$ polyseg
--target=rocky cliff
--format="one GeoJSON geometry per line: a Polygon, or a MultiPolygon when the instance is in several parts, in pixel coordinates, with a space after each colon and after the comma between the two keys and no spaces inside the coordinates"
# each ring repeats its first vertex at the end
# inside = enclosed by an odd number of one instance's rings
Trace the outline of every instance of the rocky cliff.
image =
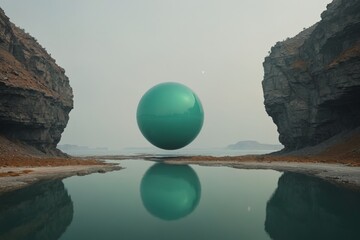
{"type": "Polygon", "coordinates": [[[299,149],[317,144],[341,132],[350,130],[360,126],[360,1],[334,0],[321,15],[321,21],[292,38],[277,43],[271,50],[270,54],[263,63],[265,73],[263,82],[264,102],[267,112],[272,118],[278,129],[280,142],[285,146],[285,151],[299,149]]]}
{"type": "Polygon", "coordinates": [[[60,153],[55,147],[60,140],[61,134],[66,126],[69,118],[69,113],[73,107],[73,94],[64,70],[55,63],[55,61],[37,41],[37,40],[10,22],[2,9],[0,9],[0,123],[0,134],[7,137],[35,147],[43,153],[57,155],[60,153]]]}

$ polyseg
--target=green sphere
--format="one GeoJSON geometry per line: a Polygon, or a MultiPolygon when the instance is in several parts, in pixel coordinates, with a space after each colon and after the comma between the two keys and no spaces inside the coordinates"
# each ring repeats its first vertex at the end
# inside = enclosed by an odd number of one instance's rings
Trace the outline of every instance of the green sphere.
{"type": "Polygon", "coordinates": [[[189,165],[173,165],[158,163],[148,169],[142,179],[140,187],[140,192],[143,205],[150,214],[164,220],[176,220],[187,216],[195,210],[201,198],[201,187],[199,179],[195,171],[189,165]]]}
{"type": "Polygon", "coordinates": [[[181,148],[187,145],[194,140],[199,133],[202,127],[204,119],[204,112],[200,100],[192,90],[185,86],[178,83],[169,82],[156,85],[146,92],[139,102],[137,110],[137,122],[140,130],[143,135],[149,142],[157,147],[168,150],[173,150],[181,148]]]}

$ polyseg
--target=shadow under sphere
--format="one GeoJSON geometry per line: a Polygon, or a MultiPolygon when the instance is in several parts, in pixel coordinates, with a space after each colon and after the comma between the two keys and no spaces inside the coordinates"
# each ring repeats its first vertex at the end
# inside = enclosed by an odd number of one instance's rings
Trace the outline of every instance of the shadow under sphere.
{"type": "Polygon", "coordinates": [[[170,165],[161,163],[157,163],[148,169],[142,179],[140,189],[142,202],[147,211],[154,216],[164,220],[174,220],[182,218],[190,214],[197,206],[199,202],[201,194],[201,187],[199,179],[195,171],[190,166],[184,165],[170,165]]]}

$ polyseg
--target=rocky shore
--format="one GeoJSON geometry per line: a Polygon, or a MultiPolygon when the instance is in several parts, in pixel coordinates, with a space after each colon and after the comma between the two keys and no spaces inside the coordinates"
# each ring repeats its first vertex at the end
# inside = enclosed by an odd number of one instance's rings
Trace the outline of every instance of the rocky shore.
{"type": "Polygon", "coordinates": [[[217,157],[209,156],[190,156],[160,157],[153,155],[148,155],[128,156],[124,155],[112,156],[98,156],[79,158],[68,157],[64,158],[58,158],[43,156],[33,156],[30,152],[26,152],[22,145],[18,145],[3,138],[0,142],[0,150],[3,149],[0,158],[0,193],[25,187],[29,185],[43,180],[58,179],[76,175],[84,175],[92,173],[113,171],[121,169],[120,165],[107,164],[103,161],[110,159],[117,160],[134,159],[142,159],[152,161],[162,161],[171,164],[196,164],[210,166],[225,166],[246,169],[270,169],[281,171],[295,172],[305,174],[312,175],[343,186],[358,189],[360,190],[360,155],[358,151],[360,143],[360,134],[355,134],[342,139],[338,143],[333,144],[329,147],[319,147],[322,151],[315,154],[296,153],[292,154],[277,154],[234,156],[217,157]]]}
{"type": "Polygon", "coordinates": [[[332,163],[332,164],[320,162],[304,162],[294,161],[292,162],[285,158],[281,159],[277,159],[275,161],[271,158],[256,156],[241,156],[243,157],[227,158],[228,157],[220,158],[193,157],[187,158],[180,158],[164,159],[163,161],[170,164],[194,164],[206,166],[224,166],[242,169],[270,169],[283,172],[291,172],[300,173],[317,177],[341,186],[343,187],[355,189],[360,191],[360,166],[353,166],[349,165],[332,163]],[[260,160],[255,160],[255,159],[263,158],[260,160]]]}
{"type": "Polygon", "coordinates": [[[111,171],[119,170],[122,168],[117,165],[107,165],[80,165],[68,166],[46,167],[19,167],[11,168],[13,167],[3,168],[0,169],[0,194],[6,192],[13,191],[18,189],[23,188],[38,182],[48,180],[63,179],[72,176],[81,176],[90,174],[95,173],[103,173],[111,171]]]}
{"type": "Polygon", "coordinates": [[[178,157],[161,159],[167,163],[176,164],[195,164],[215,166],[227,166],[236,168],[251,169],[271,169],[279,171],[286,171],[312,175],[343,186],[353,188],[360,190],[360,132],[358,128],[355,132],[341,136],[340,138],[336,137],[330,139],[318,145],[300,150],[287,153],[281,152],[263,155],[253,155],[229,157],[196,156],[188,157],[178,157]]]}
{"type": "Polygon", "coordinates": [[[295,172],[314,176],[344,187],[360,190],[360,159],[356,157],[354,158],[340,159],[332,158],[333,161],[329,163],[327,156],[309,156],[305,157],[295,156],[250,155],[243,156],[229,157],[195,156],[160,157],[148,155],[149,156],[128,156],[122,155],[120,156],[102,156],[86,157],[86,159],[76,158],[68,158],[64,159],[60,158],[23,158],[19,157],[8,161],[1,160],[2,165],[0,168],[0,194],[6,192],[11,191],[25,187],[40,181],[64,178],[77,175],[85,175],[93,173],[103,173],[122,169],[120,165],[106,163],[102,160],[109,159],[118,160],[133,159],[164,162],[170,164],[193,164],[218,167],[219,166],[224,166],[242,169],[270,169],[283,172],[295,172]]]}
{"type": "Polygon", "coordinates": [[[30,185],[41,181],[59,179],[77,175],[81,176],[93,173],[103,173],[111,171],[120,170],[121,168],[119,165],[106,163],[102,161],[80,159],[78,158],[39,158],[19,157],[15,157],[7,160],[1,159],[0,163],[3,165],[0,168],[0,194],[6,192],[12,191],[29,186],[30,185]]]}
{"type": "Polygon", "coordinates": [[[63,179],[63,178],[75,175],[84,175],[97,172],[105,172],[122,169],[120,166],[107,163],[93,159],[73,158],[62,153],[63,157],[56,157],[47,155],[42,153],[37,149],[28,145],[18,141],[14,142],[0,135],[0,194],[6,192],[11,191],[28,186],[39,181],[55,179],[63,179]]]}

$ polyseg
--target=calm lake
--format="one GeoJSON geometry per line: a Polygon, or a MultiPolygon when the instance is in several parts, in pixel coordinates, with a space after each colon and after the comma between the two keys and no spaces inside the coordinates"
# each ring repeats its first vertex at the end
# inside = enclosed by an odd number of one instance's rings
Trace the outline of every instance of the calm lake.
{"type": "Polygon", "coordinates": [[[340,188],[318,179],[295,173],[282,173],[271,170],[244,170],[225,167],[208,167],[192,165],[176,166],[140,160],[124,160],[119,163],[127,169],[109,173],[70,177],[64,180],[57,180],[40,183],[21,190],[0,196],[0,239],[155,239],[195,239],[199,240],[226,239],[287,239],[360,239],[360,193],[340,188]]]}

